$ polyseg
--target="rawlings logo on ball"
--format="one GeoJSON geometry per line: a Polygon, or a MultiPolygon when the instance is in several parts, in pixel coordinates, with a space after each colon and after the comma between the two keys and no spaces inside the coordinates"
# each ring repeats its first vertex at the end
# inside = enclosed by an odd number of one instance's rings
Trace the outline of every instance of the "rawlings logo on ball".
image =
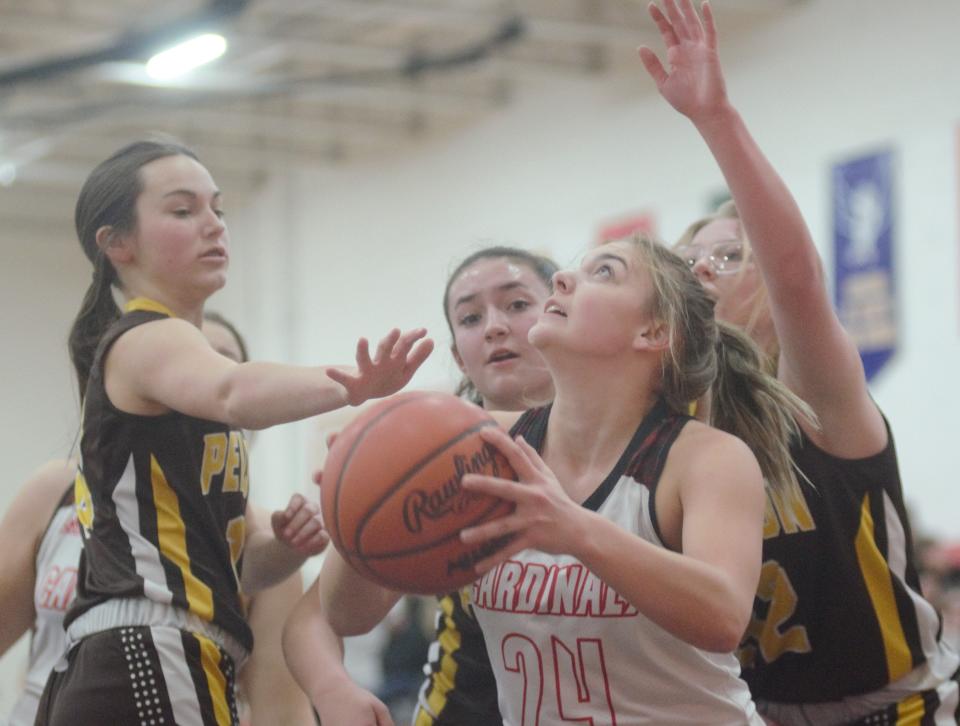
{"type": "Polygon", "coordinates": [[[493,476],[500,476],[500,466],[494,449],[486,443],[481,450],[468,457],[456,454],[453,459],[454,474],[442,483],[440,487],[431,491],[417,490],[409,494],[404,501],[403,512],[403,519],[406,529],[412,533],[419,533],[422,529],[422,516],[436,520],[450,513],[463,513],[471,502],[484,497],[463,490],[461,480],[464,475],[470,473],[488,473],[493,476]],[[490,472],[486,471],[489,464],[490,472]]]}
{"type": "Polygon", "coordinates": [[[516,481],[516,475],[504,455],[481,438],[481,431],[498,424],[483,408],[445,393],[413,391],[394,395],[370,406],[339,434],[331,446],[324,468],[321,495],[324,520],[334,546],[349,565],[372,581],[395,590],[428,594],[452,592],[476,579],[475,565],[499,549],[508,537],[469,546],[460,539],[461,531],[512,513],[514,506],[510,501],[464,489],[462,479],[465,474],[486,474],[516,481]]]}

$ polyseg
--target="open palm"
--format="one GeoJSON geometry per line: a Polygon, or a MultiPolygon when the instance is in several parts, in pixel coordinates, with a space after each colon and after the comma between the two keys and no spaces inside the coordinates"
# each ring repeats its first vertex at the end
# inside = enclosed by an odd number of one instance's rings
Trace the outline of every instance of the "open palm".
{"type": "Polygon", "coordinates": [[[640,48],[639,53],[644,66],[657,85],[659,92],[677,111],[692,119],[701,119],[724,107],[727,103],[726,91],[717,51],[717,38],[713,16],[708,1],[702,4],[703,21],[698,15],[691,0],[664,0],[665,13],[654,3],[650,4],[649,11],[660,32],[665,45],[668,70],[654,51],[645,46],[640,48]]]}

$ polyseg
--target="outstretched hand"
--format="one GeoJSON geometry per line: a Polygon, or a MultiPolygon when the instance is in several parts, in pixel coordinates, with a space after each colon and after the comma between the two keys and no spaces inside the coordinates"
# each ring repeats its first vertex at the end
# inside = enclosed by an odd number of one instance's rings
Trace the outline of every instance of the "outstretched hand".
{"type": "Polygon", "coordinates": [[[706,0],[701,5],[703,20],[698,16],[692,0],[662,0],[666,14],[652,1],[648,7],[650,15],[658,27],[666,49],[667,70],[655,52],[646,46],[639,47],[639,55],[647,71],[655,82],[660,93],[676,110],[696,123],[725,108],[728,102],[723,75],[718,56],[716,28],[710,4],[706,0]]]}
{"type": "Polygon", "coordinates": [[[299,494],[293,494],[286,509],[273,512],[271,516],[271,525],[276,539],[304,558],[318,554],[324,550],[329,542],[329,536],[323,525],[319,504],[306,498],[299,494]]]}
{"type": "Polygon", "coordinates": [[[434,345],[431,339],[425,337],[427,330],[420,328],[402,334],[395,328],[379,343],[375,355],[370,358],[368,339],[360,338],[356,352],[356,368],[331,367],[326,370],[328,377],[346,388],[346,397],[348,405],[358,405],[370,399],[384,397],[397,392],[405,386],[419,367],[431,353],[434,345]]]}
{"type": "Polygon", "coordinates": [[[462,529],[461,540],[469,544],[512,536],[509,542],[492,556],[479,562],[475,568],[480,575],[520,551],[530,548],[556,554],[577,554],[572,551],[584,510],[571,499],[536,450],[521,437],[513,440],[501,429],[492,427],[481,430],[480,436],[504,455],[518,476],[519,482],[478,474],[465,474],[461,482],[465,488],[514,502],[516,506],[512,513],[478,526],[462,529]]]}

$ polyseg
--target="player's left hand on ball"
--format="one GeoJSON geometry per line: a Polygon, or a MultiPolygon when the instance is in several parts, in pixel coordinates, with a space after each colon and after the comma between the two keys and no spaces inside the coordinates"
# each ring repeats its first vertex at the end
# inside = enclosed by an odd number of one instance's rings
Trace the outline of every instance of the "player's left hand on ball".
{"type": "Polygon", "coordinates": [[[481,437],[504,455],[520,480],[516,481],[469,473],[462,478],[464,488],[515,502],[513,513],[461,531],[461,540],[466,543],[476,543],[507,536],[514,537],[509,543],[489,558],[478,563],[476,569],[480,574],[523,549],[534,548],[546,552],[571,554],[571,537],[578,529],[577,524],[582,508],[571,500],[555,476],[536,451],[522,437],[512,440],[502,429],[490,427],[481,431],[481,437]]]}
{"type": "Polygon", "coordinates": [[[329,536],[323,525],[319,504],[306,498],[299,494],[294,494],[285,510],[276,510],[271,517],[271,525],[277,540],[304,557],[310,557],[323,551],[329,542],[329,536]]]}

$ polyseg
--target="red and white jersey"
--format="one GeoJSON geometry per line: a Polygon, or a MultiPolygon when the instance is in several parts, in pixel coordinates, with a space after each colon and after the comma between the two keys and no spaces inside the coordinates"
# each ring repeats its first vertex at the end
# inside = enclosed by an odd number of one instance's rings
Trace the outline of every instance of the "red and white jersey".
{"type": "MultiPolygon", "coordinates": [[[[705,724],[728,725],[762,724],[745,683],[739,677],[739,665],[734,654],[709,653],[684,642],[649,620],[574,557],[525,550],[486,574],[473,585],[473,604],[496,676],[501,712],[505,726],[558,726],[567,722],[603,726],[646,724],[705,724]]],[[[657,481],[668,451],[687,418],[671,414],[661,404],[647,416],[611,474],[583,504],[625,529],[663,548],[653,504],[657,481]]],[[[531,445],[541,450],[549,408],[526,412],[512,433],[522,433],[531,445]]]]}
{"type": "Polygon", "coordinates": [[[66,645],[63,621],[65,612],[74,599],[80,555],[83,546],[74,501],[72,482],[59,504],[43,536],[36,559],[36,581],[34,593],[34,603],[36,614],[35,628],[32,634],[29,663],[24,689],[11,714],[8,726],[31,726],[34,722],[39,699],[52,668],[65,653],[66,645]]]}

